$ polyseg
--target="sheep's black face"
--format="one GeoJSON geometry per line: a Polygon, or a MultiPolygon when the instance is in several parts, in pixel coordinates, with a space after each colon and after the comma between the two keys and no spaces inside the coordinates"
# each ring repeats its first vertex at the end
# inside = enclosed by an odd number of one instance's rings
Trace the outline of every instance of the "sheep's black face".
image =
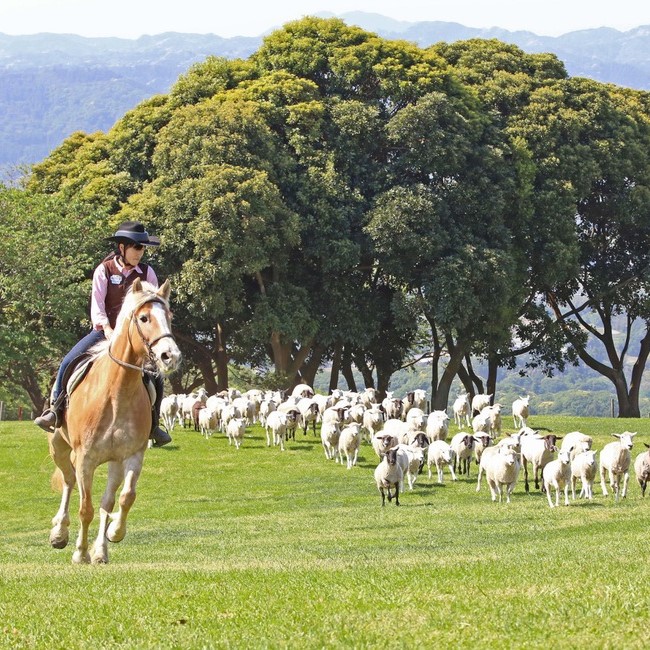
{"type": "Polygon", "coordinates": [[[386,462],[390,465],[395,465],[397,461],[397,450],[393,448],[390,449],[385,453],[386,462]]]}

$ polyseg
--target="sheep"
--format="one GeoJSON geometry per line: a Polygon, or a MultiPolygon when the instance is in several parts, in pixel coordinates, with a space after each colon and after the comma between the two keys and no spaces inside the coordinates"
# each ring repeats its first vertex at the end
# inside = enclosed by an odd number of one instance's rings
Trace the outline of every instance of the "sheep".
{"type": "Polygon", "coordinates": [[[354,404],[350,407],[348,412],[350,423],[356,423],[361,425],[363,421],[363,417],[365,413],[366,409],[364,405],[360,403],[356,403],[358,404],[354,404]]]}
{"type": "Polygon", "coordinates": [[[471,407],[468,394],[466,393],[458,396],[454,402],[452,407],[453,411],[455,424],[460,428],[463,426],[463,419],[465,420],[467,427],[471,427],[470,419],[471,407]]]}
{"type": "Polygon", "coordinates": [[[492,394],[478,394],[473,397],[471,405],[472,409],[472,414],[480,413],[483,408],[490,405],[492,394]]]}
{"type": "Polygon", "coordinates": [[[470,469],[470,464],[475,441],[473,436],[465,432],[461,431],[453,436],[450,445],[454,454],[454,470],[458,464],[458,471],[461,475],[465,474],[469,477],[470,469]]]}
{"type": "Polygon", "coordinates": [[[377,404],[376,388],[368,387],[360,394],[360,398],[361,402],[368,410],[377,404]]]}
{"type": "Polygon", "coordinates": [[[402,468],[398,462],[398,455],[397,448],[394,447],[387,450],[374,472],[375,481],[382,498],[382,507],[385,506],[385,491],[386,489],[389,503],[394,496],[396,506],[399,506],[399,487],[403,480],[403,472],[402,468]],[[394,491],[394,495],[390,492],[392,488],[394,491]]]}
{"type": "Polygon", "coordinates": [[[483,419],[487,428],[482,430],[487,432],[493,437],[497,437],[501,435],[502,426],[501,409],[501,405],[497,403],[491,406],[487,406],[482,409],[478,417],[483,419]]]}
{"type": "Polygon", "coordinates": [[[604,473],[608,472],[609,476],[610,485],[615,495],[615,501],[619,500],[619,494],[626,499],[627,486],[629,479],[629,468],[631,460],[631,455],[630,451],[633,447],[633,437],[638,434],[626,431],[621,434],[611,434],[619,440],[606,444],[600,453],[600,468],[601,488],[604,496],[608,496],[604,473]],[[623,480],[623,486],[621,491],[620,486],[621,477],[623,480]]]}
{"type": "Polygon", "coordinates": [[[443,467],[446,465],[449,469],[453,481],[457,480],[453,465],[454,465],[454,455],[451,446],[445,441],[441,440],[431,441],[431,443],[428,448],[427,458],[428,478],[432,478],[431,466],[435,465],[437,472],[437,482],[441,484],[444,482],[443,477],[443,467]]]}
{"type": "MultiPolygon", "coordinates": [[[[403,475],[406,475],[408,484],[411,491],[424,461],[423,449],[404,444],[397,445],[398,457],[398,463],[402,466],[403,475]]],[[[403,492],[403,484],[401,487],[403,492]]]]}
{"type": "Polygon", "coordinates": [[[427,417],[422,409],[418,407],[412,407],[408,412],[406,416],[405,421],[409,426],[409,431],[420,431],[425,429],[427,421],[427,417]]]}
{"type": "Polygon", "coordinates": [[[441,410],[434,410],[428,415],[426,427],[426,432],[430,441],[437,440],[446,440],[448,436],[448,426],[449,418],[446,412],[441,410]]]}
{"type": "Polygon", "coordinates": [[[647,449],[636,457],[634,465],[635,475],[641,489],[642,497],[644,497],[647,484],[650,479],[650,445],[643,443],[647,449]]]}
{"type": "Polygon", "coordinates": [[[217,428],[217,416],[214,409],[207,407],[199,411],[199,427],[201,435],[208,439],[217,428]]]}
{"type": "Polygon", "coordinates": [[[265,427],[267,443],[267,447],[271,445],[271,438],[274,445],[280,444],[281,452],[285,450],[284,443],[286,433],[288,414],[278,411],[273,411],[267,416],[265,427]]]}
{"type": "Polygon", "coordinates": [[[394,435],[386,434],[382,431],[377,434],[371,439],[371,443],[375,452],[381,460],[389,448],[395,447],[399,444],[399,440],[394,435]]]}
{"type": "Polygon", "coordinates": [[[504,446],[502,447],[495,447],[495,453],[489,454],[485,462],[485,475],[490,489],[492,501],[497,501],[497,496],[500,504],[502,501],[502,486],[505,486],[506,496],[506,502],[510,504],[510,497],[517,481],[520,469],[520,462],[517,454],[510,448],[504,446]]]}
{"type": "Polygon", "coordinates": [[[491,456],[499,452],[500,448],[505,448],[514,452],[520,461],[520,444],[521,434],[517,433],[502,439],[494,446],[489,446],[484,449],[479,462],[479,466],[476,491],[480,491],[481,479],[486,470],[487,465],[491,456]]]}
{"type": "Polygon", "coordinates": [[[255,418],[256,409],[254,403],[246,397],[241,396],[232,400],[232,404],[236,407],[241,417],[245,419],[248,425],[253,425],[255,418]]]}
{"type": "Polygon", "coordinates": [[[357,462],[359,449],[361,441],[361,426],[357,423],[351,423],[342,430],[339,437],[338,445],[339,461],[343,465],[343,454],[345,454],[347,463],[347,469],[351,469],[357,462]]]}
{"type": "Polygon", "coordinates": [[[259,414],[260,423],[264,428],[266,425],[266,421],[270,413],[277,410],[277,402],[270,398],[266,398],[260,403],[259,414]]]}
{"type": "Polygon", "coordinates": [[[316,424],[319,414],[319,410],[318,403],[312,398],[302,398],[298,401],[297,408],[300,414],[299,421],[304,435],[306,435],[310,422],[312,425],[313,434],[316,435],[316,424]]]}
{"type": "Polygon", "coordinates": [[[529,404],[530,396],[525,397],[519,397],[519,399],[514,400],[512,404],[512,413],[515,428],[527,427],[527,420],[529,416],[529,404]]]}
{"type": "Polygon", "coordinates": [[[163,397],[161,402],[160,411],[161,418],[168,431],[172,431],[180,407],[178,396],[174,394],[163,397]]]}
{"type": "Polygon", "coordinates": [[[571,469],[571,450],[559,451],[557,458],[548,462],[544,467],[542,471],[542,480],[550,508],[559,507],[559,495],[561,490],[564,490],[564,505],[568,507],[569,503],[568,492],[572,474],[571,469]],[[552,500],[551,491],[555,487],[555,505],[552,500]]]}
{"type": "Polygon", "coordinates": [[[382,405],[387,419],[400,419],[402,415],[403,409],[403,403],[401,399],[391,397],[387,397],[382,401],[382,405]]]}
{"type": "Polygon", "coordinates": [[[407,393],[406,397],[403,401],[403,411],[402,415],[405,417],[412,408],[416,408],[424,412],[426,405],[426,390],[418,389],[407,393]]]}
{"type": "Polygon", "coordinates": [[[539,475],[547,463],[554,459],[554,453],[557,451],[556,442],[563,437],[552,434],[541,436],[533,430],[529,428],[522,428],[520,441],[521,449],[521,463],[524,469],[525,487],[525,491],[529,493],[528,468],[528,461],[532,466],[532,470],[534,478],[535,489],[539,489],[540,485],[539,475]]]}
{"type": "Polygon", "coordinates": [[[319,412],[319,420],[322,419],[322,416],[325,410],[333,405],[334,401],[331,395],[327,396],[321,394],[317,394],[313,396],[314,401],[317,403],[319,412]]]}
{"type": "Polygon", "coordinates": [[[326,459],[330,460],[335,459],[338,463],[337,453],[341,429],[338,421],[329,420],[322,423],[321,428],[321,441],[324,451],[326,459]]]}
{"type": "Polygon", "coordinates": [[[409,431],[409,425],[405,422],[401,420],[393,418],[389,418],[384,424],[382,431],[385,434],[393,436],[397,438],[399,442],[407,442],[409,431]]]}
{"type": "Polygon", "coordinates": [[[246,418],[234,418],[229,421],[226,429],[226,433],[228,438],[229,444],[234,443],[236,449],[239,449],[243,440],[245,434],[246,424],[246,418]]]}
{"type": "Polygon", "coordinates": [[[362,422],[363,429],[367,432],[370,439],[372,440],[373,436],[380,431],[381,431],[384,425],[384,413],[378,405],[374,405],[365,411],[362,422]]]}
{"type": "Polygon", "coordinates": [[[475,441],[474,448],[474,454],[475,462],[478,466],[485,449],[491,445],[493,438],[488,434],[482,431],[482,433],[473,435],[475,441]]]}
{"type": "Polygon", "coordinates": [[[592,438],[578,431],[575,431],[565,434],[560,448],[560,452],[568,449],[572,449],[571,454],[572,460],[577,455],[585,451],[589,451],[592,447],[593,442],[592,438]]]}
{"type": "Polygon", "coordinates": [[[296,385],[292,390],[291,397],[296,398],[303,398],[307,397],[310,398],[314,398],[315,392],[312,387],[306,384],[301,384],[296,385]]]}
{"type": "Polygon", "coordinates": [[[298,425],[298,423],[301,417],[301,413],[297,405],[290,400],[287,400],[279,405],[277,408],[278,411],[287,414],[286,435],[287,441],[290,437],[295,441],[295,431],[298,425]]]}
{"type": "Polygon", "coordinates": [[[572,499],[575,500],[575,489],[577,480],[580,479],[582,486],[579,498],[593,499],[593,484],[597,471],[596,452],[592,450],[587,450],[574,455],[571,462],[571,475],[572,499]]]}
{"type": "Polygon", "coordinates": [[[429,446],[430,442],[428,436],[422,431],[410,431],[408,437],[407,444],[416,447],[426,450],[429,446]]]}

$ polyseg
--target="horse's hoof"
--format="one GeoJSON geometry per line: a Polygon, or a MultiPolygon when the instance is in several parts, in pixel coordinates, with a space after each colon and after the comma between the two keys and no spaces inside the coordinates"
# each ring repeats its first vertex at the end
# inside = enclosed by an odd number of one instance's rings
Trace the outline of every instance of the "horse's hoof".
{"type": "Polygon", "coordinates": [[[104,555],[99,554],[97,555],[92,557],[92,564],[94,565],[107,564],[108,562],[108,557],[104,555]]]}
{"type": "Polygon", "coordinates": [[[126,533],[126,527],[120,531],[117,528],[112,522],[108,527],[106,534],[108,541],[112,543],[117,543],[121,542],[124,538],[126,533]]]}
{"type": "Polygon", "coordinates": [[[49,538],[50,544],[53,548],[58,549],[62,549],[66,547],[69,541],[69,535],[67,532],[63,533],[55,533],[52,531],[49,538]]]}

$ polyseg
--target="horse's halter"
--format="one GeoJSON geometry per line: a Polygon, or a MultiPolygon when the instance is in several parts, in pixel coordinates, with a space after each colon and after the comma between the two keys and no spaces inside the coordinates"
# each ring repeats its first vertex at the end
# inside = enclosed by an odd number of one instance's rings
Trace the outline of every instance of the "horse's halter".
{"type": "MultiPolygon", "coordinates": [[[[136,310],[134,310],[130,317],[130,321],[135,324],[137,330],[141,340],[147,351],[147,357],[151,362],[155,363],[156,359],[155,355],[153,351],[153,346],[163,339],[168,337],[175,340],[171,332],[162,334],[151,341],[145,338],[136,316],[136,310]]],[[[108,351],[108,355],[110,359],[119,365],[126,368],[137,370],[144,376],[145,370],[145,360],[144,358],[140,367],[117,358],[111,353],[111,345],[109,342],[108,351]]],[[[139,309],[147,304],[156,302],[164,306],[167,306],[160,298],[152,297],[138,306],[139,309]]],[[[131,341],[131,328],[129,327],[128,333],[129,337],[129,341],[131,341]]]]}

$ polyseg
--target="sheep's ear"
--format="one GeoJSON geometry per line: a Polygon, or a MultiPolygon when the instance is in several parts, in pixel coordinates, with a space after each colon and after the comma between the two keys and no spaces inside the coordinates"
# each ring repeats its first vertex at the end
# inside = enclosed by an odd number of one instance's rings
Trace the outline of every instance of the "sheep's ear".
{"type": "Polygon", "coordinates": [[[643,443],[646,448],[650,448],[650,445],[647,443],[643,443]]]}
{"type": "Polygon", "coordinates": [[[638,432],[632,432],[634,433],[629,433],[630,437],[632,437],[636,436],[638,432]]]}
{"type": "Polygon", "coordinates": [[[563,436],[556,436],[556,440],[561,440],[563,436]]]}
{"type": "Polygon", "coordinates": [[[611,435],[620,439],[621,438],[621,434],[614,433],[611,435]]]}

